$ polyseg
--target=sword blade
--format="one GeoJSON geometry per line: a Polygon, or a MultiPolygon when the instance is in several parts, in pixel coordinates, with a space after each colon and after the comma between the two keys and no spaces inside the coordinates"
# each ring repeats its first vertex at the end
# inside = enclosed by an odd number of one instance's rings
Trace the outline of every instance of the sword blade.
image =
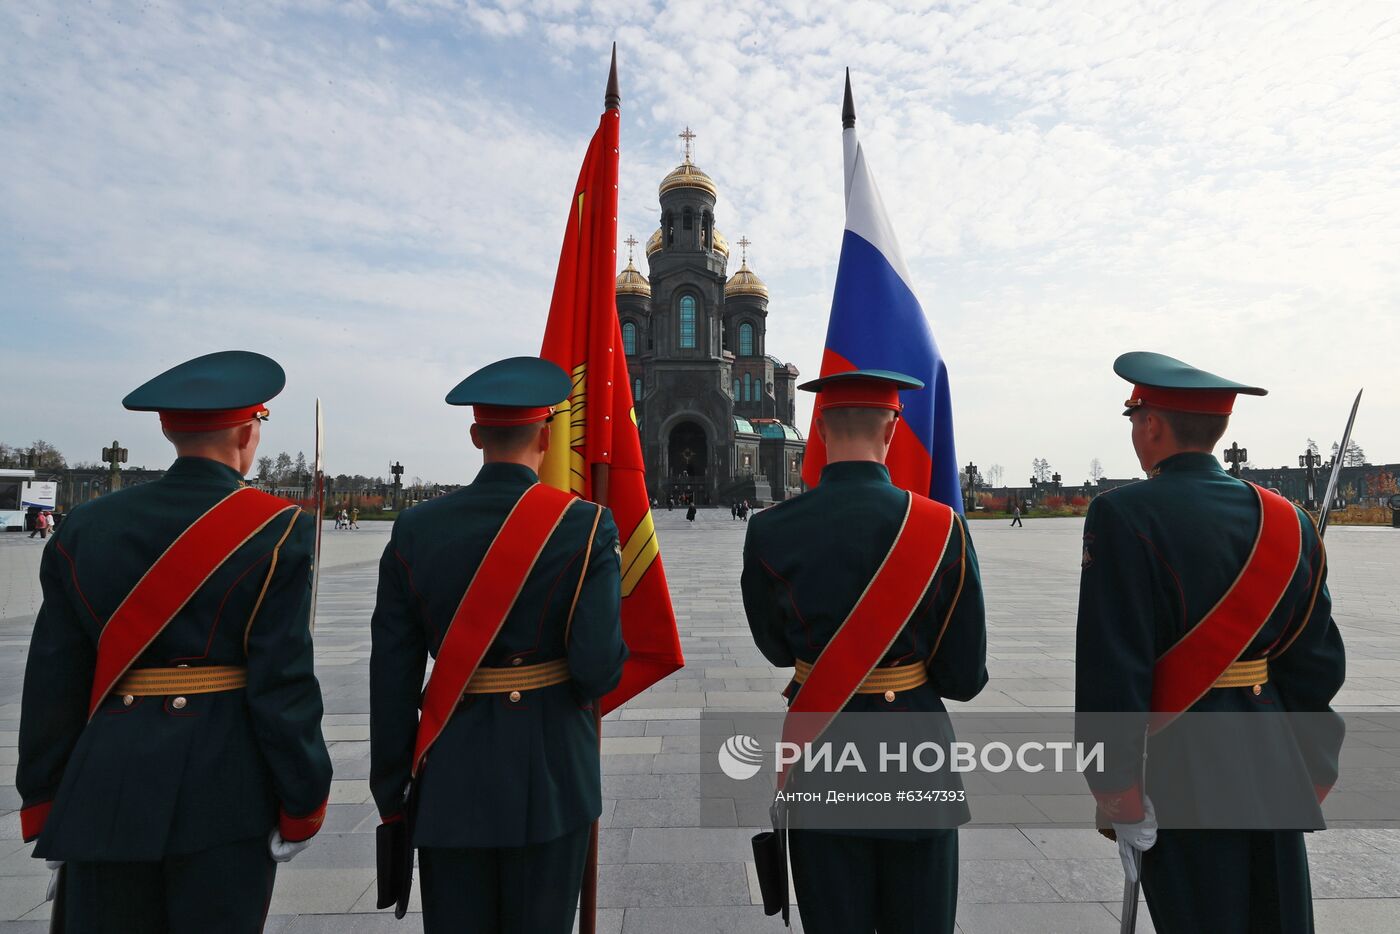
{"type": "Polygon", "coordinates": [[[312,596],[310,618],[310,628],[314,633],[322,543],[322,529],[325,510],[325,494],[323,452],[323,417],[321,401],[317,396],[315,408],[314,471],[315,497],[314,503],[315,513],[315,537],[312,573],[312,596]]]}
{"type": "Polygon", "coordinates": [[[1325,534],[1335,492],[1339,479],[1341,469],[1345,461],[1345,457],[1355,419],[1364,390],[1359,390],[1352,407],[1337,451],[1320,510],[1319,519],[1317,525],[1320,538],[1325,534]]]}

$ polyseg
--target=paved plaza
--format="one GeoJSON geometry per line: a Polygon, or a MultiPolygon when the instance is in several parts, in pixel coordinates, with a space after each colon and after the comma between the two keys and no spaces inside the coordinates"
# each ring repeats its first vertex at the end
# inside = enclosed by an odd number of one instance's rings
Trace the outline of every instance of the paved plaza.
{"type": "MultiPolygon", "coordinates": [[[[749,640],[737,584],[745,525],[721,510],[702,510],[692,527],[678,511],[661,510],[657,519],[688,666],[608,717],[603,740],[604,801],[599,878],[601,932],[779,932],[782,922],[763,916],[748,845],[753,828],[741,826],[730,802],[699,796],[700,772],[713,761],[713,744],[702,745],[699,718],[725,711],[779,711],[787,673],[768,665],[749,640]]],[[[280,870],[267,931],[289,934],[421,931],[416,913],[399,923],[373,907],[375,809],[368,793],[368,664],[376,562],[389,526],[369,523],[360,532],[327,532],[317,625],[317,664],[326,703],[325,733],[336,771],[325,828],[312,847],[280,870]]],[[[972,524],[988,595],[990,684],[969,709],[1069,709],[1072,704],[1074,621],[1080,551],[1080,520],[1029,520],[1021,530],[993,521],[972,524]]],[[[967,934],[1116,931],[1122,876],[1115,848],[1091,830],[1022,829],[1010,826],[962,831],[958,926],[967,934]]],[[[46,871],[19,839],[18,797],[13,787],[22,672],[36,607],[39,541],[12,533],[0,537],[0,932],[44,932],[46,871]]],[[[1332,593],[1348,652],[1348,682],[1337,703],[1350,709],[1400,708],[1400,530],[1335,527],[1328,532],[1332,593]]],[[[1322,932],[1400,931],[1400,830],[1336,829],[1309,836],[1317,927],[1322,932]]],[[[1152,930],[1144,909],[1138,930],[1152,930]]]]}

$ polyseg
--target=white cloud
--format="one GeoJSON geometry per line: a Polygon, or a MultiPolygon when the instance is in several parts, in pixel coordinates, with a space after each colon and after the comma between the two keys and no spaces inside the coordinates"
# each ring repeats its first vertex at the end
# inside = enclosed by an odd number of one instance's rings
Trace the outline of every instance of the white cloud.
{"type": "MultiPolygon", "coordinates": [[[[656,181],[679,159],[675,133],[687,123],[699,133],[696,159],[720,184],[719,229],[753,239],[752,259],[772,291],[769,348],[811,374],[817,369],[841,227],[839,114],[842,67],[852,66],[861,134],[954,380],[960,455],[1022,476],[1040,455],[1077,481],[1095,455],[1117,476],[1136,470],[1116,408],[1124,388],[1108,367],[1121,350],[1155,348],[1275,390],[1268,399],[1242,401],[1233,432],[1261,464],[1288,462],[1306,437],[1336,433],[1356,384],[1369,386],[1357,433],[1373,458],[1400,459],[1387,427],[1400,419],[1400,390],[1386,354],[1400,342],[1400,133],[1392,116],[1400,74],[1400,26],[1384,4],[970,3],[780,2],[727,11],[711,3],[398,1],[318,13],[272,4],[213,14],[155,5],[146,12],[0,12],[0,60],[12,75],[0,113],[0,273],[26,286],[0,300],[7,318],[47,312],[121,350],[118,362],[76,339],[61,383],[44,386],[52,427],[0,413],[0,437],[47,433],[76,450],[135,418],[73,406],[71,398],[112,399],[159,366],[248,333],[298,369],[284,406],[299,412],[314,389],[351,420],[331,447],[351,471],[376,471],[387,453],[440,480],[465,474],[458,416],[439,404],[444,390],[475,364],[538,344],[570,186],[598,107],[609,43],[618,40],[624,99],[620,237],[656,229],[656,181]]],[[[35,390],[35,366],[21,357],[0,379],[9,397],[35,390]]]]}

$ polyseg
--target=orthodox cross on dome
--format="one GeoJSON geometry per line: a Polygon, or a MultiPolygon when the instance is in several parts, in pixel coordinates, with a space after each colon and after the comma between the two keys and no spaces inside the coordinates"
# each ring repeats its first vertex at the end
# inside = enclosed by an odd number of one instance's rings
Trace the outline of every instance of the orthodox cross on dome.
{"type": "Polygon", "coordinates": [[[692,153],[692,142],[696,137],[696,133],[695,135],[687,125],[681,133],[677,136],[684,140],[684,163],[691,163],[692,153]]]}
{"type": "Polygon", "coordinates": [[[746,266],[746,256],[747,248],[752,242],[745,236],[741,236],[741,238],[737,241],[741,248],[741,266],[746,266]]]}
{"type": "Polygon", "coordinates": [[[630,234],[624,241],[627,245],[629,249],[629,266],[633,265],[633,249],[639,242],[635,237],[630,234]]]}

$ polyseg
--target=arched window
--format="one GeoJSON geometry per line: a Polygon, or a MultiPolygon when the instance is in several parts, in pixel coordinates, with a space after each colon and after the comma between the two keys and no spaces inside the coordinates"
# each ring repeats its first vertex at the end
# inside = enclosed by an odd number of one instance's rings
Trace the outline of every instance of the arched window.
{"type": "Polygon", "coordinates": [[[693,296],[687,295],[680,299],[680,335],[679,346],[683,349],[693,349],[696,345],[696,319],[695,300],[693,296]]]}
{"type": "Polygon", "coordinates": [[[642,394],[643,386],[642,379],[640,377],[634,378],[633,385],[633,397],[634,403],[639,402],[642,394]]]}
{"type": "Polygon", "coordinates": [[[637,351],[636,344],[636,333],[637,331],[635,323],[629,321],[622,324],[622,335],[624,346],[624,353],[627,355],[635,355],[637,351]]]}
{"type": "Polygon", "coordinates": [[[735,377],[733,381],[733,389],[732,396],[737,401],[740,399],[741,385],[739,378],[735,377]]]}
{"type": "Polygon", "coordinates": [[[752,356],[755,352],[755,331],[754,326],[750,323],[746,322],[741,324],[739,334],[739,352],[740,356],[752,356]]]}
{"type": "Polygon", "coordinates": [[[745,373],[743,377],[743,397],[742,401],[746,402],[751,401],[752,390],[751,385],[751,374],[745,373]]]}
{"type": "Polygon", "coordinates": [[[692,209],[688,208],[684,208],[682,216],[683,220],[682,226],[684,230],[692,230],[694,225],[694,215],[692,209]]]}

